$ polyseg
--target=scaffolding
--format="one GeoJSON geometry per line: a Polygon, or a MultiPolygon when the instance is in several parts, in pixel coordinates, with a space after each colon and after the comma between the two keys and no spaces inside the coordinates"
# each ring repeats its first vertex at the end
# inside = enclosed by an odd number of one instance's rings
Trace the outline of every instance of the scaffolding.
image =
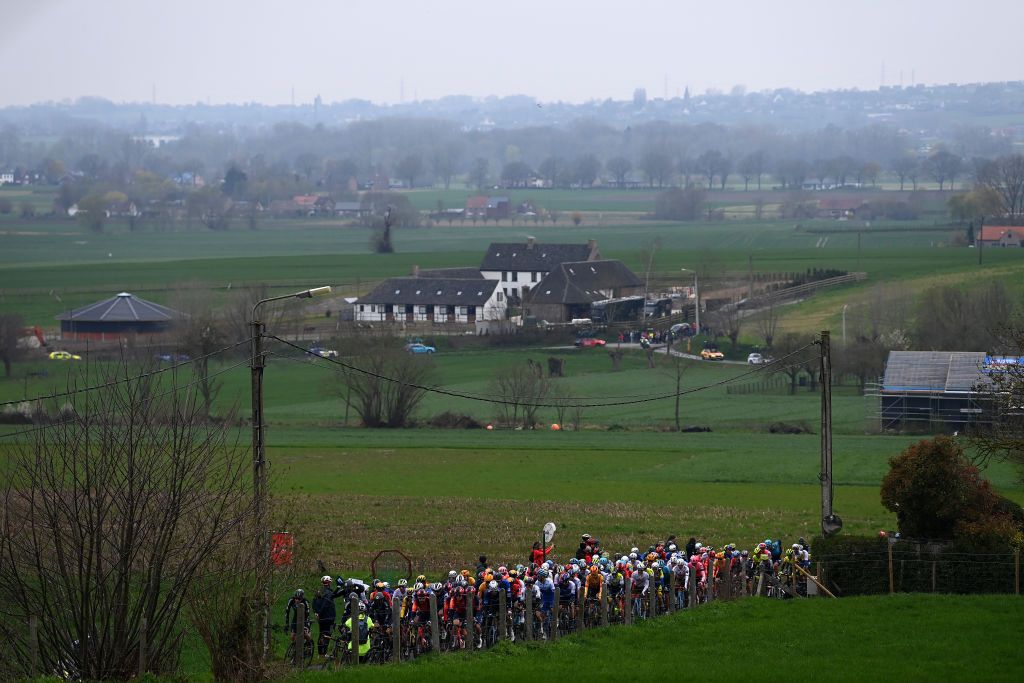
{"type": "Polygon", "coordinates": [[[865,393],[868,403],[868,419],[880,431],[914,432],[965,431],[978,426],[992,424],[993,420],[990,397],[984,389],[992,383],[986,371],[987,355],[983,352],[926,352],[894,351],[889,354],[884,377],[877,383],[869,384],[865,393]]]}

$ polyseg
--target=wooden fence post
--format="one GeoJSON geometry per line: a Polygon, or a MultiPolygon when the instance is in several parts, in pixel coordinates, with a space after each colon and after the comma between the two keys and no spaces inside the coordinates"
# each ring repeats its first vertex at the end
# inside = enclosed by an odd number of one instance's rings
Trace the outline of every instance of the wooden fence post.
{"type": "Polygon", "coordinates": [[[931,575],[932,593],[937,592],[937,562],[933,560],[932,563],[932,571],[931,575]]]}
{"type": "Polygon", "coordinates": [[[732,599],[732,584],[731,569],[728,560],[720,573],[725,575],[720,584],[722,588],[722,599],[727,600],[727,601],[732,599]]]}
{"type": "Polygon", "coordinates": [[[525,588],[525,618],[524,629],[526,642],[534,639],[534,616],[533,593],[532,587],[525,588]]]}
{"type": "Polygon", "coordinates": [[[1021,554],[1018,548],[1015,552],[1015,594],[1020,596],[1020,556],[1021,554]]]}
{"type": "Polygon", "coordinates": [[[609,624],[609,602],[610,600],[608,588],[607,586],[603,586],[600,592],[600,602],[601,606],[600,617],[600,623],[602,627],[607,627],[609,624]]]}
{"type": "Polygon", "coordinates": [[[148,642],[148,621],[147,617],[140,618],[139,639],[139,650],[138,673],[141,676],[148,670],[148,654],[147,650],[148,642]]]}
{"type": "Polygon", "coordinates": [[[506,594],[504,590],[499,590],[498,599],[498,640],[505,640],[507,637],[507,609],[506,594]]]}
{"type": "Polygon", "coordinates": [[[549,638],[552,640],[557,640],[559,636],[558,629],[560,614],[560,590],[556,587],[554,595],[553,605],[548,626],[549,628],[549,638]]]}
{"type": "Polygon", "coordinates": [[[694,569],[690,568],[688,575],[688,586],[687,591],[688,605],[691,609],[697,605],[697,590],[696,573],[694,569]]]}
{"type": "Polygon", "coordinates": [[[38,628],[39,621],[37,615],[30,615],[28,622],[28,639],[30,654],[30,675],[35,678],[39,673],[39,651],[38,628]]]}
{"type": "Polygon", "coordinates": [[[892,543],[890,540],[887,544],[888,566],[889,589],[890,595],[894,594],[894,577],[893,556],[892,543]]]}
{"type": "Polygon", "coordinates": [[[623,588],[623,624],[629,626],[632,622],[632,576],[624,577],[623,588]]]}
{"type": "Polygon", "coordinates": [[[764,597],[765,570],[759,568],[756,592],[757,597],[764,597]]]}
{"type": "Polygon", "coordinates": [[[657,602],[658,586],[655,575],[649,576],[648,585],[648,613],[647,618],[654,618],[657,614],[657,602]]]}
{"type": "Polygon", "coordinates": [[[585,621],[584,617],[585,607],[584,595],[582,590],[577,590],[576,597],[577,606],[576,617],[576,628],[577,632],[583,631],[585,627],[585,621]]]}
{"type": "Polygon", "coordinates": [[[402,662],[401,653],[401,600],[392,600],[392,616],[391,621],[392,635],[392,661],[398,662],[402,662]]]}
{"type": "Polygon", "coordinates": [[[351,626],[350,633],[350,645],[353,665],[359,665],[359,643],[360,637],[359,621],[360,609],[359,611],[360,602],[356,594],[352,592],[349,603],[350,621],[351,626]]]}
{"type": "Polygon", "coordinates": [[[671,613],[676,610],[676,594],[675,590],[676,582],[676,578],[674,570],[672,570],[669,575],[668,602],[667,612],[671,613]]]}
{"type": "Polygon", "coordinates": [[[474,613],[474,604],[476,593],[472,585],[466,600],[466,632],[469,639],[468,650],[472,653],[476,648],[476,627],[474,613]]]}
{"type": "Polygon", "coordinates": [[[431,637],[431,649],[434,654],[440,652],[440,635],[439,631],[440,627],[438,616],[437,601],[437,596],[432,590],[428,597],[428,602],[430,611],[431,637]]]}
{"type": "Polygon", "coordinates": [[[305,669],[305,624],[307,616],[305,604],[301,602],[297,605],[296,614],[296,627],[294,635],[295,639],[295,648],[294,648],[297,666],[301,669],[305,669]]]}

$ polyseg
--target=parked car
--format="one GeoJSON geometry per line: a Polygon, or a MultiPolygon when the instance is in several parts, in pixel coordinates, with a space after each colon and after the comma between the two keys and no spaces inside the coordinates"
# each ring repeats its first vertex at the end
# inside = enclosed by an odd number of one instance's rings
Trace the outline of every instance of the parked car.
{"type": "Polygon", "coordinates": [[[337,358],[338,354],[337,350],[317,347],[313,347],[308,350],[308,353],[324,358],[337,358]]]}
{"type": "Polygon", "coordinates": [[[749,365],[764,365],[765,361],[764,357],[758,353],[752,353],[748,355],[747,361],[749,365]]]}
{"type": "Polygon", "coordinates": [[[606,345],[606,341],[600,338],[588,337],[584,337],[576,340],[574,345],[580,348],[602,347],[606,345]]]}
{"type": "Polygon", "coordinates": [[[420,343],[411,343],[406,345],[406,351],[412,354],[431,354],[436,352],[436,347],[430,346],[420,343]]]}
{"type": "Polygon", "coordinates": [[[53,351],[48,354],[49,360],[80,360],[83,358],[79,355],[75,354],[65,351],[53,351]]]}

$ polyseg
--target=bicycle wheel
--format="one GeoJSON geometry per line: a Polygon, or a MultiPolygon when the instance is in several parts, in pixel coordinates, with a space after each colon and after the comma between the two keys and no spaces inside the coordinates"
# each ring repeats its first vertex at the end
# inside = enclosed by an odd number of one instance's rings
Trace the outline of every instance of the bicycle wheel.
{"type": "Polygon", "coordinates": [[[287,662],[294,666],[298,663],[295,658],[295,644],[293,640],[288,646],[286,650],[284,658],[286,662],[287,662]]]}

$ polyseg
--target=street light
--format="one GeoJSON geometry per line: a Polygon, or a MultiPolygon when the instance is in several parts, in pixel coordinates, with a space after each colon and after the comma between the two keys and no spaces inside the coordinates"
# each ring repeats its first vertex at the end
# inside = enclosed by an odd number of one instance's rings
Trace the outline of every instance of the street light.
{"type": "Polygon", "coordinates": [[[846,315],[848,304],[844,304],[842,308],[842,330],[843,342],[844,348],[847,343],[846,328],[846,315]]]}
{"type": "MultiPolygon", "coordinates": [[[[265,452],[263,406],[263,373],[265,362],[262,345],[263,325],[257,318],[258,307],[266,303],[288,299],[300,299],[324,296],[331,293],[331,286],[322,286],[291,294],[262,299],[254,304],[249,325],[252,337],[250,362],[252,401],[253,473],[253,490],[256,518],[261,527],[255,555],[259,559],[264,552],[269,553],[267,521],[265,508],[266,488],[265,452]]],[[[268,653],[270,641],[269,587],[264,584],[264,657],[268,653]]]]}
{"type": "Polygon", "coordinates": [[[693,272],[694,276],[695,311],[696,334],[700,334],[701,329],[700,324],[700,303],[699,294],[698,273],[696,270],[692,270],[685,268],[681,268],[681,272],[693,272]]]}

